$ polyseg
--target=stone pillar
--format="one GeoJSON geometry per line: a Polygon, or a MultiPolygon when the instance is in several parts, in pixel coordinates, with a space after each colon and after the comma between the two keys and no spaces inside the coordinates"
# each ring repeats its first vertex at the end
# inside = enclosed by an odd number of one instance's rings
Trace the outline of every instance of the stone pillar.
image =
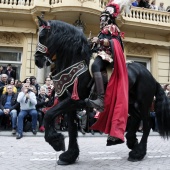
{"type": "Polygon", "coordinates": [[[44,84],[45,77],[44,79],[45,69],[44,68],[40,69],[38,67],[37,72],[36,80],[37,78],[37,83],[41,85],[44,84]]]}
{"type": "Polygon", "coordinates": [[[49,76],[49,74],[51,71],[51,66],[49,66],[45,68],[45,77],[49,76]]]}

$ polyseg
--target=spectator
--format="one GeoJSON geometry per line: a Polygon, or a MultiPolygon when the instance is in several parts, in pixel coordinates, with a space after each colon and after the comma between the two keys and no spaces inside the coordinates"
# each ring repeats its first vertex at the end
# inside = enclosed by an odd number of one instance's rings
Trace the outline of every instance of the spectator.
{"type": "MultiPolygon", "coordinates": [[[[14,78],[9,78],[7,82],[7,84],[12,86],[12,91],[15,93],[17,93],[17,89],[14,84],[14,78]]],[[[5,94],[7,91],[7,86],[5,86],[3,90],[3,94],[5,94]]]]}
{"type": "Polygon", "coordinates": [[[155,0],[154,0],[151,2],[150,9],[157,10],[158,10],[158,8],[155,3],[155,0]]]}
{"type": "Polygon", "coordinates": [[[35,105],[36,107],[37,102],[36,98],[35,93],[30,90],[30,86],[29,83],[25,83],[23,86],[22,90],[19,94],[17,100],[20,104],[20,110],[21,110],[18,116],[18,124],[17,129],[18,133],[16,139],[20,139],[22,138],[23,128],[23,120],[25,116],[29,114],[30,115],[32,116],[32,132],[35,136],[37,132],[36,133],[37,116],[37,111],[35,105]]]}
{"type": "Polygon", "coordinates": [[[9,77],[7,83],[11,85],[15,86],[15,82],[14,78],[11,77],[10,79],[9,77]]]}
{"type": "MultiPolygon", "coordinates": [[[[96,109],[89,108],[93,110],[90,110],[89,115],[89,127],[90,127],[95,123],[97,119],[95,117],[96,113],[96,109]]],[[[90,130],[91,134],[94,135],[94,130],[90,130]]]]}
{"type": "Polygon", "coordinates": [[[136,1],[132,2],[132,6],[137,7],[138,7],[140,0],[134,0],[136,1]]]}
{"type": "Polygon", "coordinates": [[[30,78],[26,78],[23,82],[24,83],[28,83],[31,90],[36,94],[37,94],[37,92],[35,86],[31,84],[31,79],[30,78]]]}
{"type": "Polygon", "coordinates": [[[166,84],[165,87],[166,89],[165,92],[167,96],[170,91],[170,84],[166,84]]]}
{"type": "Polygon", "coordinates": [[[138,7],[146,8],[150,8],[149,0],[140,0],[138,7]]]}
{"type": "Polygon", "coordinates": [[[43,87],[40,88],[40,93],[37,97],[37,103],[36,108],[38,112],[39,128],[40,131],[43,132],[45,131],[44,124],[44,111],[43,113],[42,109],[48,106],[49,98],[49,96],[45,93],[46,89],[43,87]]]}
{"type": "Polygon", "coordinates": [[[67,131],[68,125],[67,118],[67,114],[62,114],[61,117],[60,126],[60,130],[63,131],[67,131]]]}
{"type": "Polygon", "coordinates": [[[18,79],[16,79],[14,83],[16,85],[18,83],[18,79]]]}
{"type": "Polygon", "coordinates": [[[1,76],[0,87],[4,86],[3,87],[8,84],[7,83],[8,78],[7,74],[2,74],[1,76]]]}
{"type": "Polygon", "coordinates": [[[150,115],[154,126],[152,126],[153,130],[153,131],[158,132],[158,127],[156,115],[154,107],[155,103],[155,96],[151,106],[150,111],[150,115]]]}
{"type": "Polygon", "coordinates": [[[170,6],[168,6],[166,10],[168,12],[170,12],[170,6]]]}
{"type": "Polygon", "coordinates": [[[8,63],[7,68],[5,72],[5,74],[7,74],[9,79],[10,77],[11,79],[11,77],[15,79],[16,79],[16,74],[15,70],[12,69],[12,65],[10,63],[9,65],[8,63]]]}
{"type": "Polygon", "coordinates": [[[164,7],[164,3],[162,2],[161,2],[159,7],[158,8],[159,11],[166,11],[164,7]]]}
{"type": "MultiPolygon", "coordinates": [[[[101,112],[97,111],[94,107],[93,110],[90,110],[89,117],[89,127],[91,127],[97,120],[99,117],[100,113],[101,112]]],[[[90,130],[90,131],[93,136],[95,132],[93,131],[95,130],[90,130]]],[[[104,133],[100,131],[96,131],[99,132],[101,134],[102,134],[104,133]]]]}
{"type": "Polygon", "coordinates": [[[0,66],[0,76],[2,73],[3,75],[5,71],[4,70],[3,66],[0,66]]]}
{"type": "Polygon", "coordinates": [[[17,91],[18,93],[21,92],[22,87],[22,83],[19,79],[15,85],[16,89],[17,87],[17,91]]]}
{"type": "Polygon", "coordinates": [[[87,123],[87,117],[86,110],[79,110],[81,111],[77,111],[77,116],[79,120],[80,130],[80,132],[84,135],[86,132],[85,131],[87,123]]]}
{"type": "Polygon", "coordinates": [[[30,77],[31,85],[35,86],[36,92],[36,96],[38,96],[40,88],[40,86],[36,81],[36,77],[32,76],[30,77]]]}
{"type": "Polygon", "coordinates": [[[11,118],[12,122],[12,134],[16,134],[16,130],[17,116],[17,110],[19,106],[19,103],[17,101],[17,94],[14,93],[12,89],[12,85],[7,85],[7,90],[6,94],[3,94],[0,99],[0,116],[5,115],[10,115],[12,119],[11,118]]]}
{"type": "Polygon", "coordinates": [[[42,87],[44,87],[46,90],[46,94],[50,96],[53,88],[55,87],[52,85],[52,81],[50,77],[48,76],[47,78],[46,76],[45,83],[42,87]]]}

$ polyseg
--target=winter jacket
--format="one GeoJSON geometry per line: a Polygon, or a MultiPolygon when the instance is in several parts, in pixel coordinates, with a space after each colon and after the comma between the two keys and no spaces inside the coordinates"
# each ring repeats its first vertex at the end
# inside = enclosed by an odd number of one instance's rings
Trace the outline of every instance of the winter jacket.
{"type": "MultiPolygon", "coordinates": [[[[19,103],[17,102],[17,98],[18,94],[14,93],[12,93],[11,104],[11,106],[10,111],[14,109],[18,109],[19,107],[19,103]]],[[[4,94],[3,94],[0,99],[0,109],[3,110],[4,110],[4,107],[7,99],[8,93],[4,94]]]]}

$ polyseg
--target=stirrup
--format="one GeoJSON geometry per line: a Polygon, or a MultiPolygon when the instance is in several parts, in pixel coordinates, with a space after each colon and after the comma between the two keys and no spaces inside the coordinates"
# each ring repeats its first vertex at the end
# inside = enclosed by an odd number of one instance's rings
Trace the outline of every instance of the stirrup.
{"type": "Polygon", "coordinates": [[[100,99],[93,100],[87,99],[85,99],[86,104],[88,107],[95,108],[100,112],[103,112],[104,110],[104,103],[100,101],[99,102],[101,103],[99,104],[97,103],[96,105],[96,100],[100,100],[100,99]]]}

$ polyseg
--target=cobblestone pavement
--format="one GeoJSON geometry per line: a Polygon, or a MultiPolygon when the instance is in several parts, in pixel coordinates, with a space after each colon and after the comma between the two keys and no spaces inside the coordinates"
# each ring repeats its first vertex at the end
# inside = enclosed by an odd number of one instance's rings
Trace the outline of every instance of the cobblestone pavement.
{"type": "MultiPolygon", "coordinates": [[[[84,136],[80,135],[78,139],[80,149],[80,153],[79,160],[75,164],[67,166],[60,166],[56,165],[56,161],[58,157],[61,152],[56,153],[48,143],[46,143],[42,135],[36,136],[36,137],[31,134],[23,137],[23,138],[17,141],[15,137],[8,135],[0,135],[0,170],[69,170],[89,170],[133,170],[170,170],[170,141],[164,140],[160,137],[156,135],[150,136],[148,142],[148,151],[147,155],[143,161],[139,162],[131,162],[127,161],[129,151],[125,143],[120,145],[106,147],[106,137],[100,135],[92,136],[88,135],[84,136]]],[[[66,144],[68,144],[68,137],[66,137],[66,144]]]]}

